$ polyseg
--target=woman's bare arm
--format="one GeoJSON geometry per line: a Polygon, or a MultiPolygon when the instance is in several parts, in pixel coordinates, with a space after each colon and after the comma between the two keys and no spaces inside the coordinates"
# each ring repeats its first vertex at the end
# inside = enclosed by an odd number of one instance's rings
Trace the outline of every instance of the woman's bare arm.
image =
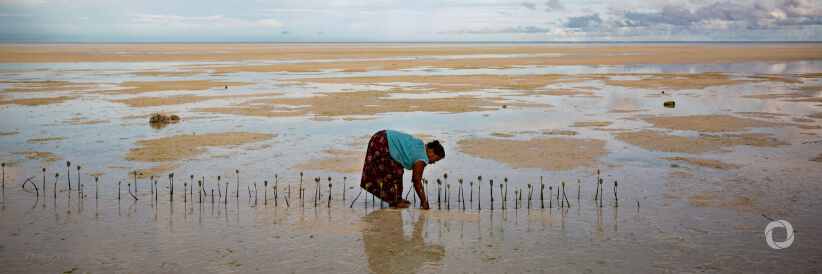
{"type": "Polygon", "coordinates": [[[422,161],[418,161],[413,164],[412,182],[417,195],[420,199],[422,208],[428,210],[429,206],[427,199],[424,192],[423,193],[422,176],[423,172],[426,166],[426,163],[422,161]]]}

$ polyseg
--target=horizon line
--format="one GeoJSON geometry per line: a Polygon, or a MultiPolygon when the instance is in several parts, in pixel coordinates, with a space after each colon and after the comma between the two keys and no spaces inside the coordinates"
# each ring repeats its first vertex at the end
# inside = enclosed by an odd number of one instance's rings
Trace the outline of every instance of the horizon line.
{"type": "Polygon", "coordinates": [[[338,41],[325,41],[321,42],[315,41],[273,42],[228,42],[178,41],[174,42],[162,41],[147,42],[143,41],[127,42],[36,42],[17,41],[13,42],[0,42],[0,44],[495,44],[575,44],[596,43],[600,44],[611,43],[705,43],[822,43],[822,40],[818,41],[808,40],[776,40],[772,41],[752,40],[728,41],[664,41],[650,40],[648,41],[350,41],[346,42],[338,41]]]}

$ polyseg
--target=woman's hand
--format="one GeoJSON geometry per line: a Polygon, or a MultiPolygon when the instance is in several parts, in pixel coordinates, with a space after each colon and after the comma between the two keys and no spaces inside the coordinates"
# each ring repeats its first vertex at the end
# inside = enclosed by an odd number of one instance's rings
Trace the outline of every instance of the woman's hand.
{"type": "Polygon", "coordinates": [[[429,205],[427,201],[422,201],[421,205],[424,210],[428,210],[430,209],[429,205]]]}
{"type": "Polygon", "coordinates": [[[429,204],[426,196],[423,190],[423,186],[421,181],[423,172],[425,167],[426,167],[426,163],[422,161],[416,161],[413,167],[412,182],[416,191],[417,196],[420,198],[422,209],[429,210],[429,204]]]}

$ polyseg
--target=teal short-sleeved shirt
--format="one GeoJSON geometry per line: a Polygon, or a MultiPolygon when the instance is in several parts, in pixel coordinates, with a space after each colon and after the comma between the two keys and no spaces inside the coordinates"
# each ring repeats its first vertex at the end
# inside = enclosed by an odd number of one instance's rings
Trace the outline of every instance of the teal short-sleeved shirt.
{"type": "Polygon", "coordinates": [[[427,155],[424,142],[408,134],[392,130],[386,130],[386,133],[389,147],[389,151],[392,158],[403,166],[406,170],[412,170],[415,162],[422,161],[427,165],[429,163],[429,159],[427,155]]]}

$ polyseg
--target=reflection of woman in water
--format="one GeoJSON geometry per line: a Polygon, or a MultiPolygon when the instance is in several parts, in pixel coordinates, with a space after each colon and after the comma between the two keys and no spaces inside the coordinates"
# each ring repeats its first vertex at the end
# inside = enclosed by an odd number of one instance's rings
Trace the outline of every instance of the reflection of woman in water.
{"type": "Polygon", "coordinates": [[[376,273],[413,273],[421,271],[424,266],[439,262],[444,255],[444,247],[440,245],[426,244],[422,236],[424,220],[426,212],[421,215],[422,219],[416,220],[410,239],[406,239],[403,229],[403,211],[395,210],[376,210],[368,214],[364,219],[369,226],[362,233],[365,250],[371,270],[376,273]]]}
{"type": "Polygon", "coordinates": [[[437,139],[424,145],[423,141],[405,133],[391,130],[383,130],[374,134],[369,142],[361,182],[361,187],[392,206],[402,208],[408,207],[411,203],[401,197],[403,186],[402,180],[404,169],[413,170],[412,183],[424,209],[429,209],[429,205],[425,194],[422,190],[422,174],[427,164],[433,164],[445,157],[444,149],[437,139]]]}

